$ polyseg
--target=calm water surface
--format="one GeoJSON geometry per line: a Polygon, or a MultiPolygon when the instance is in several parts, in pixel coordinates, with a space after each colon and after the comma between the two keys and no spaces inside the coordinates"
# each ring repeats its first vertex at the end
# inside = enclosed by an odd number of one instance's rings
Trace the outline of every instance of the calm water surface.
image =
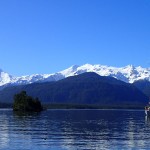
{"type": "Polygon", "coordinates": [[[15,114],[10,110],[0,110],[0,150],[52,150],[96,150],[103,149],[101,150],[109,149],[113,150],[120,149],[150,149],[150,123],[149,119],[145,118],[144,111],[140,110],[48,110],[43,112],[39,114],[31,114],[25,115],[15,114]]]}

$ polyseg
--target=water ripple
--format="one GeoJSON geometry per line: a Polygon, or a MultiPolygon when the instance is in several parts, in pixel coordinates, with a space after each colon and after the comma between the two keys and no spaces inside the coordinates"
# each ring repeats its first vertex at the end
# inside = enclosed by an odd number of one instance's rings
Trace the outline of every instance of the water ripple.
{"type": "Polygon", "coordinates": [[[0,149],[3,150],[21,150],[30,150],[28,149],[37,150],[47,150],[51,149],[56,150],[90,150],[101,149],[106,150],[111,149],[149,149],[150,137],[150,119],[144,117],[144,111],[112,110],[50,110],[43,112],[40,114],[32,114],[24,115],[20,116],[13,113],[12,110],[0,110],[0,118],[1,116],[0,125],[0,149]]]}

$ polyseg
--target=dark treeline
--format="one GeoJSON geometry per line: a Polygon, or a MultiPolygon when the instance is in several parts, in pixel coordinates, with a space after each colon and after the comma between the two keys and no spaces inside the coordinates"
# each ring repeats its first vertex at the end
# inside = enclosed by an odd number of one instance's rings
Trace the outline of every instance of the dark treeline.
{"type": "Polygon", "coordinates": [[[0,108],[12,108],[13,104],[11,103],[0,103],[0,108]]]}

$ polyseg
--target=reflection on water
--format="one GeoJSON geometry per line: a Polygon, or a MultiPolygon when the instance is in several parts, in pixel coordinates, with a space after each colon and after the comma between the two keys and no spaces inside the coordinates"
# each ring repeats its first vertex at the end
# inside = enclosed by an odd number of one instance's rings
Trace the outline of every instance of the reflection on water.
{"type": "Polygon", "coordinates": [[[145,116],[145,122],[148,124],[150,124],[150,116],[145,116]]]}
{"type": "Polygon", "coordinates": [[[2,113],[0,116],[0,149],[7,147],[7,146],[9,142],[9,138],[8,127],[9,122],[8,121],[9,118],[8,117],[5,113],[2,113]]]}
{"type": "Polygon", "coordinates": [[[83,150],[108,149],[149,149],[150,137],[150,122],[149,118],[145,118],[144,111],[126,110],[51,110],[45,111],[39,114],[36,113],[32,114],[15,114],[10,110],[0,110],[0,136],[0,149],[3,150],[7,149],[12,150],[30,150],[28,149],[37,150],[47,150],[51,149],[56,150],[74,150],[79,149],[83,150]]]}

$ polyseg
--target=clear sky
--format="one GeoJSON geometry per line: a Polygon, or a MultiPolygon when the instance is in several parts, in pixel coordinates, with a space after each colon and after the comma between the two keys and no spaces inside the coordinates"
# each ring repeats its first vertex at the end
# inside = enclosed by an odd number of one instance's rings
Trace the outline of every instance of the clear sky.
{"type": "Polygon", "coordinates": [[[41,74],[48,73],[52,73],[63,70],[73,65],[82,65],[86,63],[95,64],[99,64],[118,67],[122,67],[131,64],[135,66],[150,67],[150,0],[0,0],[0,68],[9,73],[16,76],[39,73],[41,74]]]}

